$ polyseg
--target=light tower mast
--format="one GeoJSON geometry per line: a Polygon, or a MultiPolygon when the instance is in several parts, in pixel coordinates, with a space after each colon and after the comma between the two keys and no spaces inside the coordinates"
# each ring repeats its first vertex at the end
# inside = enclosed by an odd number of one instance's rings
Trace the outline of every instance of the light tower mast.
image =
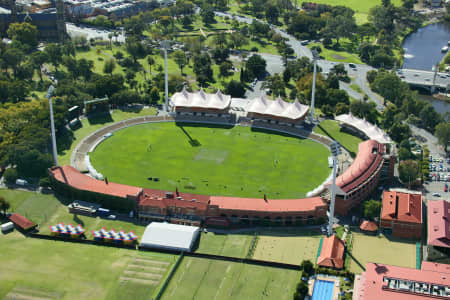
{"type": "Polygon", "coordinates": [[[310,118],[310,122],[313,123],[314,121],[314,114],[315,96],[316,77],[317,68],[317,64],[318,54],[316,50],[312,50],[313,60],[313,79],[312,92],[311,99],[310,118]]]}
{"type": "Polygon", "coordinates": [[[331,196],[330,207],[329,216],[328,230],[327,232],[329,237],[331,235],[333,231],[334,217],[335,203],[336,191],[336,177],[338,165],[338,155],[341,154],[340,144],[338,142],[334,141],[330,146],[333,158],[333,168],[332,179],[331,196]]]}
{"type": "Polygon", "coordinates": [[[57,151],[56,141],[55,130],[53,114],[52,100],[51,99],[54,89],[53,85],[50,85],[46,96],[49,102],[50,118],[51,131],[52,145],[53,154],[54,164],[56,166],[58,166],[57,151]]]}
{"type": "Polygon", "coordinates": [[[164,51],[165,69],[165,108],[166,112],[169,112],[168,101],[168,78],[167,59],[167,50],[169,49],[170,45],[170,41],[166,40],[165,40],[161,42],[161,47],[162,47],[164,51]]]}

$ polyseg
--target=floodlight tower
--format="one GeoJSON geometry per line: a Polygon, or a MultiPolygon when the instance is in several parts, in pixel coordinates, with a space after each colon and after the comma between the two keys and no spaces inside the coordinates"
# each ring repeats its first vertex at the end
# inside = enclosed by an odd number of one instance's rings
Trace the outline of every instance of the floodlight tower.
{"type": "Polygon", "coordinates": [[[161,42],[161,47],[162,47],[164,51],[165,69],[165,108],[166,112],[169,112],[168,103],[168,78],[167,59],[167,50],[169,49],[170,45],[170,41],[166,40],[165,40],[161,42]]]}
{"type": "Polygon", "coordinates": [[[341,154],[340,144],[338,142],[334,141],[330,146],[333,158],[333,171],[332,178],[333,176],[332,182],[331,195],[330,208],[329,217],[328,232],[328,236],[332,235],[333,230],[334,216],[335,203],[336,191],[336,178],[338,163],[338,155],[341,154]]]}
{"type": "Polygon", "coordinates": [[[310,122],[313,123],[314,121],[314,113],[315,95],[316,78],[317,62],[318,56],[319,56],[316,50],[312,50],[313,60],[313,79],[312,92],[311,99],[310,118],[310,122]]]}
{"type": "Polygon", "coordinates": [[[50,118],[51,131],[52,143],[53,157],[55,166],[58,166],[57,153],[56,140],[54,123],[53,112],[52,102],[51,98],[54,91],[54,86],[52,85],[49,86],[46,97],[47,98],[49,102],[50,118]]]}

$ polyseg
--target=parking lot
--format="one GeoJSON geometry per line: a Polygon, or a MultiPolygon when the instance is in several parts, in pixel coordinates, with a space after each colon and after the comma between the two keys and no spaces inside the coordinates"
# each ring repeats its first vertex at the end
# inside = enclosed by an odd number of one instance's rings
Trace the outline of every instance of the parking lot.
{"type": "Polygon", "coordinates": [[[429,180],[424,184],[426,191],[426,197],[429,199],[445,199],[450,201],[450,193],[448,189],[450,185],[450,158],[445,158],[441,156],[432,154],[429,158],[430,176],[429,180]]]}

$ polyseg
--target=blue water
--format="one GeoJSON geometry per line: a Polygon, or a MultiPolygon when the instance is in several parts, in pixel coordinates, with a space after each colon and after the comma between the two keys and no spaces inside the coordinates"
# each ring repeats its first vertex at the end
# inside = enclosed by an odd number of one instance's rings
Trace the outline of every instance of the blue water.
{"type": "Polygon", "coordinates": [[[334,282],[332,281],[320,280],[316,280],[314,283],[313,293],[312,296],[312,300],[332,300],[333,293],[334,287],[334,282]]]}

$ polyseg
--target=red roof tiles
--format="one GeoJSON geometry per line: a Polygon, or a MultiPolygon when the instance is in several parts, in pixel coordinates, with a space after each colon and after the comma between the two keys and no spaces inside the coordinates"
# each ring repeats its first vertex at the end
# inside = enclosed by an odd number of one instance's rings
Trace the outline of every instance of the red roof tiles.
{"type": "Polygon", "coordinates": [[[444,200],[437,201],[428,201],[428,244],[433,246],[444,247],[450,248],[450,203],[444,200]]]}
{"type": "Polygon", "coordinates": [[[110,182],[106,183],[105,181],[98,180],[86,175],[81,173],[77,170],[71,166],[64,166],[60,167],[55,167],[51,169],[51,171],[55,179],[72,187],[79,190],[84,190],[107,195],[118,197],[125,198],[129,195],[136,196],[142,189],[138,187],[131,186],[110,182]]]}
{"type": "Polygon", "coordinates": [[[420,194],[398,192],[396,191],[383,191],[382,209],[381,216],[382,220],[395,220],[403,222],[416,223],[422,223],[422,195],[420,194]]]}
{"type": "Polygon", "coordinates": [[[211,196],[210,205],[217,205],[220,209],[244,211],[273,212],[290,212],[313,211],[318,207],[325,207],[326,205],[321,197],[316,197],[301,199],[282,199],[272,200],[261,198],[239,198],[233,197],[211,196]]]}
{"type": "Polygon", "coordinates": [[[373,232],[378,230],[378,225],[374,222],[365,220],[365,221],[362,222],[360,226],[360,229],[364,231],[371,231],[373,232]]]}
{"type": "Polygon", "coordinates": [[[321,250],[320,255],[317,261],[317,265],[324,267],[329,267],[338,269],[342,269],[344,265],[344,259],[343,259],[345,247],[343,241],[339,239],[336,235],[332,235],[332,236],[325,238],[323,241],[321,250]]]}
{"type": "Polygon", "coordinates": [[[24,230],[27,230],[32,228],[33,227],[37,226],[35,223],[29,220],[25,217],[17,213],[15,213],[9,217],[9,220],[12,222],[17,226],[18,226],[24,230]]]}
{"type": "MultiPolygon", "coordinates": [[[[353,292],[359,295],[359,299],[370,300],[407,300],[430,299],[430,295],[416,293],[403,289],[389,289],[385,280],[387,278],[406,280],[428,284],[449,285],[450,281],[450,266],[441,264],[427,262],[423,261],[421,270],[373,263],[366,263],[366,271],[362,274],[358,288],[353,292]]],[[[440,297],[431,297],[435,299],[440,297]]]]}
{"type": "Polygon", "coordinates": [[[337,186],[346,193],[350,191],[361,184],[369,178],[377,169],[382,162],[383,161],[384,147],[383,145],[374,140],[369,140],[360,143],[358,147],[358,152],[356,157],[351,166],[341,175],[337,177],[336,182],[337,186]]]}
{"type": "Polygon", "coordinates": [[[196,209],[198,211],[206,212],[208,207],[210,196],[185,193],[174,193],[159,190],[149,189],[144,189],[142,194],[140,195],[139,204],[141,206],[149,206],[163,208],[171,207],[188,208],[196,209]],[[168,192],[171,196],[167,195],[168,192]]]}

